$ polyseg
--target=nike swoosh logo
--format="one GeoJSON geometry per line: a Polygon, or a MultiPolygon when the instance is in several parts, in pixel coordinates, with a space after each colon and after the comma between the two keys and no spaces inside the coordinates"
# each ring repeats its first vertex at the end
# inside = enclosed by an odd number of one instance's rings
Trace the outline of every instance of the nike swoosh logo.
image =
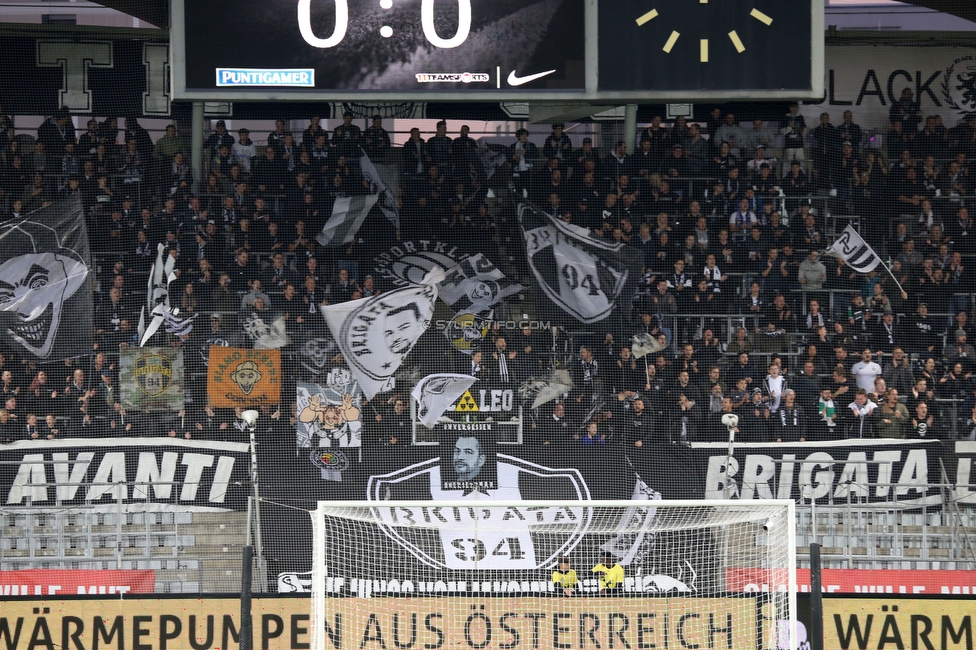
{"type": "Polygon", "coordinates": [[[507,81],[512,86],[520,86],[531,82],[554,73],[556,72],[556,69],[551,70],[521,77],[517,76],[514,70],[510,72],[507,81]]]}

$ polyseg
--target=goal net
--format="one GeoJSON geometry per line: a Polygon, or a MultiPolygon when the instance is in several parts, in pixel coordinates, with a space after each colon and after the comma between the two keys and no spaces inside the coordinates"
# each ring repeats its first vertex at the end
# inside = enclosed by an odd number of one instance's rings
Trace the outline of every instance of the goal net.
{"type": "Polygon", "coordinates": [[[795,521],[792,501],[583,501],[563,502],[489,501],[476,492],[467,500],[446,502],[320,502],[313,512],[312,649],[499,648],[736,648],[794,648],[796,611],[795,521]],[[767,578],[745,592],[732,593],[725,583],[743,569],[767,578]]]}

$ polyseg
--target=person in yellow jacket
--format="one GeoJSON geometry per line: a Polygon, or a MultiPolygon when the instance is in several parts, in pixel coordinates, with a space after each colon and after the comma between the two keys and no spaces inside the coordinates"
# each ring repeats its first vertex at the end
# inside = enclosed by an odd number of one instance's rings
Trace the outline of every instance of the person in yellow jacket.
{"type": "Polygon", "coordinates": [[[600,595],[610,595],[619,592],[622,586],[625,576],[623,567],[617,562],[615,556],[608,552],[604,552],[601,556],[601,562],[592,568],[592,572],[602,574],[599,579],[600,589],[600,595]]]}
{"type": "Polygon", "coordinates": [[[558,561],[558,568],[552,574],[552,582],[556,584],[557,588],[561,588],[564,596],[571,596],[575,594],[575,589],[578,581],[576,571],[571,568],[569,556],[561,556],[558,561]]]}

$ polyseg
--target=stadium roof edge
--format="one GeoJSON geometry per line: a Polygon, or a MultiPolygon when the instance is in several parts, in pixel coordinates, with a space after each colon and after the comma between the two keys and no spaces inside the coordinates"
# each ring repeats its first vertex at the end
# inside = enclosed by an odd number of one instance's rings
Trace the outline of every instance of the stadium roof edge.
{"type": "Polygon", "coordinates": [[[169,40],[169,29],[120,27],[112,26],[72,25],[0,22],[0,35],[11,37],[18,36],[70,39],[75,37],[80,38],[134,38],[152,40],[169,40]]]}
{"type": "Polygon", "coordinates": [[[976,4],[970,0],[902,0],[908,4],[923,7],[954,15],[967,20],[976,21],[976,4]]]}
{"type": "Polygon", "coordinates": [[[107,8],[116,10],[162,28],[169,28],[170,4],[169,0],[91,0],[107,8]]]}

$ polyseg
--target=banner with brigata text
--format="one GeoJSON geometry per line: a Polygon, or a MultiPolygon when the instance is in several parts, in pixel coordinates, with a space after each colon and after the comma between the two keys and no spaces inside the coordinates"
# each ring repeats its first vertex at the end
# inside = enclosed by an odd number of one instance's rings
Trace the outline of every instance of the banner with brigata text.
{"type": "MultiPolygon", "coordinates": [[[[727,443],[700,443],[695,445],[698,462],[704,465],[704,496],[708,499],[734,498],[744,500],[773,498],[809,501],[813,498],[819,504],[896,503],[900,506],[937,510],[943,506],[943,493],[939,486],[942,463],[949,470],[955,463],[950,450],[938,440],[870,440],[866,439],[770,445],[759,443],[735,444],[733,456],[729,461],[727,443]]],[[[632,456],[638,466],[640,456],[654,451],[642,451],[632,456]]]]}
{"type": "Polygon", "coordinates": [[[171,348],[124,348],[120,350],[120,392],[121,404],[124,409],[180,411],[184,406],[184,374],[183,351],[171,348]]]}
{"type": "Polygon", "coordinates": [[[229,347],[213,346],[210,350],[208,369],[208,400],[212,408],[228,408],[239,407],[250,408],[275,405],[279,404],[281,385],[281,355],[278,349],[266,350],[233,348],[229,347]]]}

